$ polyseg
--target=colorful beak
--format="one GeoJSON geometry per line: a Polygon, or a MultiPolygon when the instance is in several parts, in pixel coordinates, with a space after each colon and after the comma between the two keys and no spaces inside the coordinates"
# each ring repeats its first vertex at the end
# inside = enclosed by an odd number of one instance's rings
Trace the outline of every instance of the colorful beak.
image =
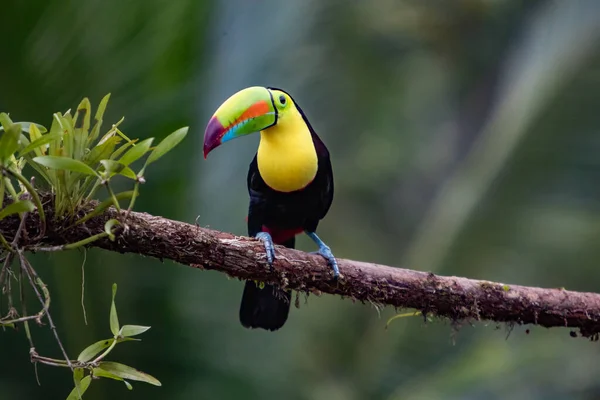
{"type": "Polygon", "coordinates": [[[270,91],[266,88],[262,87],[249,87],[234,94],[221,105],[210,120],[205,130],[204,143],[204,159],[216,147],[229,140],[265,129],[276,124],[277,120],[277,112],[272,99],[270,91]]]}

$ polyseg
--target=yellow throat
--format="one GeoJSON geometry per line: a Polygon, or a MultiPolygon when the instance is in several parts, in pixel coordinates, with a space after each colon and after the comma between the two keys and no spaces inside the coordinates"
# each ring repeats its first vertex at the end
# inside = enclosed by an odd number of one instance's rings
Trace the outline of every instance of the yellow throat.
{"type": "Polygon", "coordinates": [[[277,191],[284,192],[291,192],[302,189],[308,185],[315,177],[318,167],[318,159],[309,129],[298,111],[293,109],[280,116],[276,125],[262,131],[257,154],[257,162],[260,175],[268,186],[277,191]]]}

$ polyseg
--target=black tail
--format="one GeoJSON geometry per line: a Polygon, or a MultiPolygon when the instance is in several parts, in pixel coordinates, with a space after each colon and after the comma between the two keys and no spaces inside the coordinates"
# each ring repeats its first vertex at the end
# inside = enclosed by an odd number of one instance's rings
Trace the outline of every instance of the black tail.
{"type": "MultiPolygon", "coordinates": [[[[246,281],[242,298],[239,314],[240,321],[243,326],[247,328],[260,328],[272,331],[280,329],[285,323],[289,314],[291,297],[291,290],[283,290],[277,286],[266,284],[262,289],[253,281],[246,281]]],[[[293,238],[284,243],[285,247],[294,248],[295,239],[293,238]]]]}

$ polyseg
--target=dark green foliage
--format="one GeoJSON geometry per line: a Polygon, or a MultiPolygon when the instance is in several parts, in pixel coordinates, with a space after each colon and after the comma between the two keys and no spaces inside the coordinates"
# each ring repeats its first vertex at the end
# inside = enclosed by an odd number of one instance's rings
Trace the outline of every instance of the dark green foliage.
{"type": "MultiPolygon", "coordinates": [[[[32,123],[13,123],[7,113],[0,113],[0,220],[17,213],[24,222],[30,212],[37,210],[40,217],[40,238],[44,233],[47,220],[36,188],[21,175],[27,166],[38,173],[44,182],[39,186],[53,194],[52,223],[67,222],[73,224],[83,223],[92,216],[102,213],[110,205],[120,210],[119,199],[129,199],[129,207],[120,220],[112,219],[106,222],[103,233],[98,233],[76,242],[49,248],[44,251],[60,251],[76,249],[103,238],[115,239],[115,228],[127,224],[127,215],[132,208],[139,193],[139,185],[145,182],[144,173],[147,167],[165,155],[185,138],[188,128],[181,128],[165,138],[156,147],[151,147],[152,138],[139,142],[128,138],[118,127],[122,120],[103,134],[101,128],[109,94],[102,99],[95,116],[95,126],[90,126],[91,105],[87,98],[82,101],[73,117],[70,112],[54,113],[50,130],[32,123]],[[79,210],[97,193],[97,189],[104,186],[109,197],[92,211],[78,218],[79,210]],[[135,182],[133,190],[114,194],[112,178],[122,176],[135,182]],[[128,166],[147,155],[146,160],[139,172],[135,172],[128,166]]],[[[0,233],[0,259],[2,263],[0,270],[0,286],[8,306],[5,314],[0,315],[0,327],[16,328],[22,323],[30,346],[31,361],[38,364],[72,368],[75,387],[67,399],[80,399],[91,384],[91,377],[100,377],[123,381],[129,390],[133,389],[128,380],[136,380],[160,386],[160,382],[154,377],[123,364],[104,360],[118,343],[135,339],[130,338],[149,330],[147,326],[129,325],[120,326],[115,305],[116,287],[114,283],[110,314],[110,328],[114,337],[93,344],[84,349],[76,361],[70,360],[62,345],[50,314],[50,291],[26,259],[25,250],[42,250],[42,248],[27,249],[18,240],[29,232],[20,227],[11,243],[0,233]],[[33,320],[41,324],[44,319],[48,321],[65,358],[55,359],[38,355],[45,350],[35,347],[29,324],[33,320]],[[25,275],[42,305],[42,311],[32,315],[27,313],[24,297],[25,275]],[[11,281],[15,277],[19,284],[21,315],[15,307],[11,281]],[[12,259],[19,259],[18,272],[13,272],[12,259]]]]}

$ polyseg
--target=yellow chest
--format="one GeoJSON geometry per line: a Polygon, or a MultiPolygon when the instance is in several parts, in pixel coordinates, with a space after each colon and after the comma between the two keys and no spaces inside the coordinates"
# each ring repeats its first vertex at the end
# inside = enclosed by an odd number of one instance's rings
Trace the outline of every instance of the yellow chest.
{"type": "Polygon", "coordinates": [[[306,187],[315,177],[318,169],[318,160],[314,145],[308,128],[298,127],[284,130],[276,126],[261,132],[261,138],[257,154],[257,160],[259,172],[266,184],[273,189],[282,192],[292,192],[306,187]]]}

